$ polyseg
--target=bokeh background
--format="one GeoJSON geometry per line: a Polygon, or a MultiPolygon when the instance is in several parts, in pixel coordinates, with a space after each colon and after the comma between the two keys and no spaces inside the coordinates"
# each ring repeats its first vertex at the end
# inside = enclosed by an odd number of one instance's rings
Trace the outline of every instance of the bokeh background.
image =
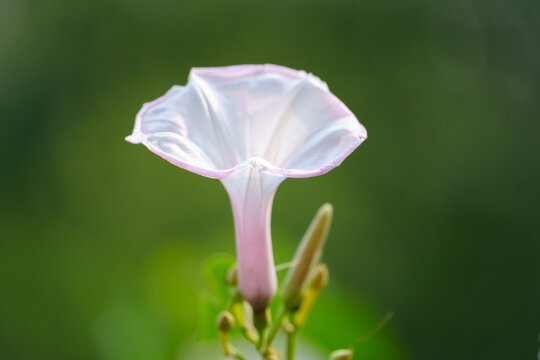
{"type": "Polygon", "coordinates": [[[277,192],[273,216],[273,233],[277,262],[287,261],[318,206],[327,201],[335,206],[335,219],[324,258],[331,271],[331,284],[321,298],[306,328],[306,338],[323,352],[348,345],[355,337],[363,335],[390,309],[396,314],[386,327],[368,341],[356,346],[358,359],[535,359],[539,348],[540,314],[539,157],[540,113],[540,4],[537,0],[373,1],[139,0],[0,0],[0,116],[2,135],[0,146],[0,358],[7,359],[171,360],[179,358],[200,327],[199,294],[208,288],[201,271],[204,261],[214,253],[234,253],[232,217],[227,195],[219,182],[178,169],[139,146],[130,145],[122,139],[131,132],[135,115],[142,103],[160,96],[173,84],[185,84],[190,67],[259,63],[274,63],[312,72],[322,78],[368,128],[369,139],[338,168],[323,177],[286,180],[277,192]]]}

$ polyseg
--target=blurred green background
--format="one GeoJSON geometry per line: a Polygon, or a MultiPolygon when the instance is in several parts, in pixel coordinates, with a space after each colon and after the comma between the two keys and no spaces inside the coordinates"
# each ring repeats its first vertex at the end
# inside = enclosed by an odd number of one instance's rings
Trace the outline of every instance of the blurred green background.
{"type": "Polygon", "coordinates": [[[358,359],[535,359],[540,328],[539,144],[540,122],[540,4],[537,0],[373,1],[248,1],[110,0],[78,1],[0,0],[0,119],[2,127],[0,185],[0,358],[7,359],[175,360],[198,331],[198,294],[207,287],[200,270],[205,259],[217,252],[234,253],[232,216],[227,195],[219,182],[178,169],[145,149],[125,142],[141,104],[162,95],[172,84],[185,84],[190,67],[259,63],[274,63],[312,72],[322,78],[368,128],[369,139],[338,168],[323,177],[285,180],[276,194],[273,217],[273,233],[277,262],[287,261],[318,206],[327,201],[335,206],[335,219],[324,258],[331,271],[331,286],[323,293],[305,334],[324,351],[346,346],[356,337],[365,334],[389,309],[397,314],[381,332],[357,348],[358,359]]]}

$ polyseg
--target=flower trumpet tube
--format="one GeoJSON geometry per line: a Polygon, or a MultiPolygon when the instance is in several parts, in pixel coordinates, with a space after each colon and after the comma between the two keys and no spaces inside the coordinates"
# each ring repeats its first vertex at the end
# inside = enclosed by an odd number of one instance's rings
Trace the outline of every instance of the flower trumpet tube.
{"type": "Polygon", "coordinates": [[[256,164],[252,167],[246,168],[222,180],[231,200],[235,227],[238,271],[238,279],[243,297],[252,305],[254,312],[262,312],[276,293],[277,281],[274,264],[271,238],[270,223],[273,198],[279,184],[284,178],[263,173],[260,165],[256,164]]]}
{"type": "Polygon", "coordinates": [[[192,69],[186,86],[174,86],[163,96],[152,102],[145,104],[137,115],[133,132],[126,140],[144,145],[153,152],[177,166],[204,176],[221,180],[231,199],[235,228],[239,286],[243,296],[252,305],[255,312],[263,311],[275,294],[277,286],[273,257],[270,226],[272,203],[277,187],[287,177],[301,178],[322,175],[339,165],[368,136],[365,129],[346,106],[330,92],[326,84],[312,74],[279,66],[266,64],[192,69]]]}

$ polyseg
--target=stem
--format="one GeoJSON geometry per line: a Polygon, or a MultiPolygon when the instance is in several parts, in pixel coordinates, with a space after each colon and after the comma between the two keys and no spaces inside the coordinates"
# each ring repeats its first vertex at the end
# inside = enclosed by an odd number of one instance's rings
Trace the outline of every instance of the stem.
{"type": "Polygon", "coordinates": [[[220,336],[219,334],[221,344],[223,349],[226,356],[233,357],[238,360],[246,360],[248,359],[243,356],[242,356],[238,350],[233,346],[229,343],[229,339],[228,334],[224,332],[220,332],[220,336]]]}
{"type": "Polygon", "coordinates": [[[256,345],[259,341],[259,337],[257,332],[252,323],[248,319],[248,317],[244,315],[244,312],[242,302],[238,302],[233,305],[231,310],[237,321],[239,326],[242,331],[242,335],[250,342],[256,345]]]}
{"type": "Polygon", "coordinates": [[[319,294],[319,290],[311,288],[306,295],[302,301],[300,308],[297,313],[294,320],[294,325],[298,328],[302,328],[306,321],[307,317],[313,306],[315,301],[319,294]]]}
{"type": "Polygon", "coordinates": [[[223,332],[220,331],[219,336],[220,342],[224,351],[225,355],[229,356],[231,351],[227,333],[223,332]]]}
{"type": "Polygon", "coordinates": [[[261,331],[259,331],[259,341],[257,345],[257,349],[262,353],[264,353],[268,346],[266,340],[266,330],[264,329],[261,331]]]}
{"type": "Polygon", "coordinates": [[[294,331],[294,332],[287,333],[287,360],[294,360],[295,351],[297,342],[298,335],[298,331],[294,331]]]}
{"type": "Polygon", "coordinates": [[[235,359],[240,360],[247,360],[247,358],[243,357],[240,353],[236,352],[232,355],[235,359]]]}
{"type": "Polygon", "coordinates": [[[280,306],[277,313],[275,321],[273,322],[272,323],[268,331],[265,346],[270,346],[278,332],[281,327],[283,319],[285,316],[287,311],[284,305],[280,305],[280,306]]]}
{"type": "Polygon", "coordinates": [[[243,356],[237,351],[234,352],[234,353],[229,356],[231,356],[238,360],[246,360],[248,359],[243,356]]]}

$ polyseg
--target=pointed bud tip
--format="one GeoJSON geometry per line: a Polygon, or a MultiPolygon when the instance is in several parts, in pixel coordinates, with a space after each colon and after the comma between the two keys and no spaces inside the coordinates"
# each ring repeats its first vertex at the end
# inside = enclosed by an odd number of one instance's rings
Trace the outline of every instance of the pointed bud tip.
{"type": "Polygon", "coordinates": [[[326,217],[330,217],[330,220],[333,215],[333,206],[329,203],[324,203],[320,208],[318,212],[326,217]]]}
{"type": "Polygon", "coordinates": [[[223,311],[218,315],[217,320],[217,328],[222,332],[229,332],[232,328],[234,325],[234,319],[232,315],[229,311],[223,311]]]}
{"type": "Polygon", "coordinates": [[[317,227],[322,228],[329,227],[332,221],[333,215],[333,206],[329,203],[324,203],[318,210],[314,218],[318,224],[317,227]]]}
{"type": "Polygon", "coordinates": [[[353,357],[353,351],[349,349],[342,349],[334,351],[330,354],[330,360],[351,360],[353,357]]]}

